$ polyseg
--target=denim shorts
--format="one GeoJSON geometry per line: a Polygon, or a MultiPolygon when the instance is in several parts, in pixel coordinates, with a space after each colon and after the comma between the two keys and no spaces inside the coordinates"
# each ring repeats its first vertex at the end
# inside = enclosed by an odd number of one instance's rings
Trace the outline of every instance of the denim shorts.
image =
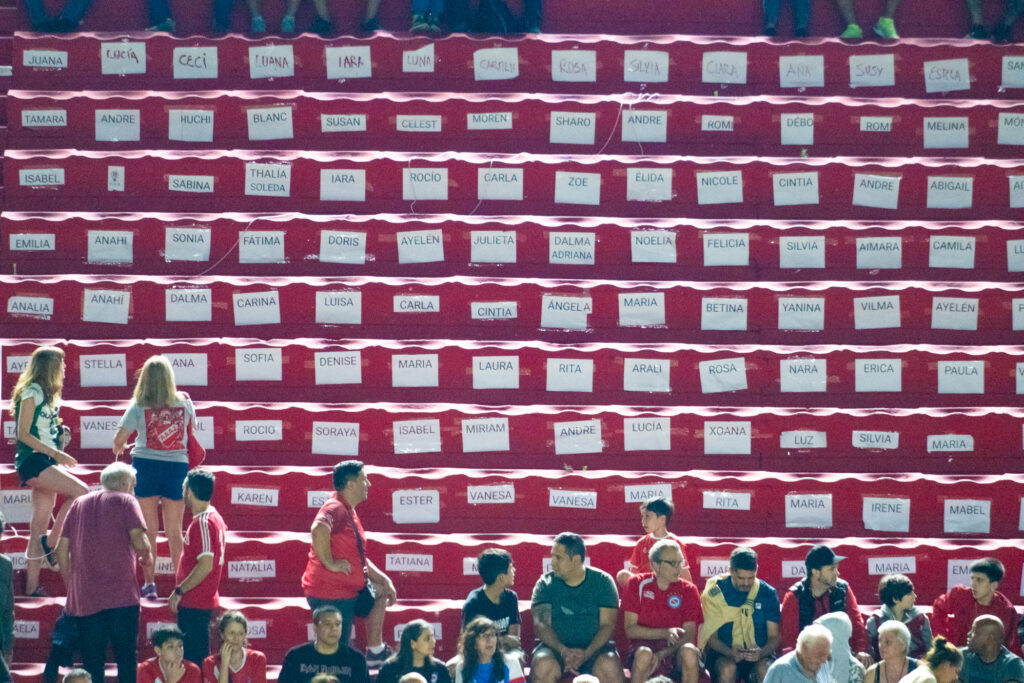
{"type": "Polygon", "coordinates": [[[138,498],[159,497],[175,501],[182,499],[182,486],[188,471],[188,462],[171,462],[141,457],[133,457],[132,464],[137,473],[137,481],[134,494],[138,498]]]}

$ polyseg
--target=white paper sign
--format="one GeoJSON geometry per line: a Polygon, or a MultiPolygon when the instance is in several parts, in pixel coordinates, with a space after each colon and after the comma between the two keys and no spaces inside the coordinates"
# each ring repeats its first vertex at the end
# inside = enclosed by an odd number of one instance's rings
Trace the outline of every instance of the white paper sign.
{"type": "Polygon", "coordinates": [[[984,394],[984,383],[985,361],[939,361],[937,365],[938,387],[938,394],[984,394]]]}
{"type": "Polygon", "coordinates": [[[401,231],[396,234],[396,240],[398,248],[399,263],[415,263],[444,262],[443,233],[441,229],[401,231]]]}
{"type": "Polygon", "coordinates": [[[21,119],[22,127],[29,128],[67,127],[67,110],[63,109],[50,109],[48,110],[22,110],[21,119]]]}
{"type": "Polygon", "coordinates": [[[283,440],[284,433],[283,420],[239,420],[235,422],[235,437],[236,441],[279,441],[283,440]]]}
{"type": "Polygon", "coordinates": [[[664,292],[636,292],[618,294],[619,314],[619,325],[625,327],[652,326],[665,326],[665,297],[664,292]]]}
{"type": "Polygon", "coordinates": [[[563,203],[589,205],[598,206],[600,202],[601,177],[599,173],[583,173],[564,171],[556,171],[555,188],[555,203],[563,203]]]}
{"type": "Polygon", "coordinates": [[[546,391],[593,392],[594,359],[570,359],[548,358],[546,362],[546,391]]]}
{"type": "Polygon", "coordinates": [[[866,530],[909,533],[910,512],[911,502],[910,498],[874,497],[864,496],[863,501],[863,522],[866,530]]]}
{"type": "Polygon", "coordinates": [[[441,452],[441,442],[440,421],[436,419],[424,419],[422,420],[393,421],[393,430],[394,450],[395,454],[408,453],[441,452]]]}
{"type": "Polygon", "coordinates": [[[268,290],[270,291],[233,293],[234,324],[238,326],[247,325],[280,324],[280,299],[278,290],[268,290]]]}
{"type": "Polygon", "coordinates": [[[774,206],[808,205],[819,204],[818,172],[787,173],[772,173],[774,206]]]}
{"type": "Polygon", "coordinates": [[[901,324],[901,312],[899,295],[887,295],[889,296],[866,297],[855,297],[853,300],[855,329],[873,329],[898,328],[901,324]]]}
{"type": "Polygon", "coordinates": [[[860,116],[860,132],[892,133],[893,128],[893,117],[879,116],[860,116]]]}
{"type": "Polygon", "coordinates": [[[1024,298],[1015,298],[1011,300],[1012,320],[1012,330],[1017,331],[1024,330],[1024,298]]]}
{"type": "Polygon", "coordinates": [[[930,93],[958,91],[970,89],[970,76],[969,61],[966,57],[946,60],[927,61],[923,63],[923,68],[926,92],[930,93]]]}
{"type": "Polygon", "coordinates": [[[248,108],[246,112],[248,125],[248,137],[250,141],[289,139],[293,139],[292,106],[276,106],[271,107],[248,108]]]}
{"type": "Polygon", "coordinates": [[[899,442],[899,432],[893,432],[873,431],[865,430],[852,430],[852,444],[854,448],[873,450],[894,450],[898,448],[899,442]]]}
{"type": "Polygon", "coordinates": [[[927,452],[972,452],[974,449],[974,439],[972,435],[964,434],[939,434],[937,435],[928,435],[927,440],[927,452]]]}
{"type": "Polygon", "coordinates": [[[568,232],[552,231],[549,235],[549,263],[553,264],[574,265],[594,265],[596,258],[596,232],[568,232]]]}
{"type": "Polygon", "coordinates": [[[191,46],[187,47],[175,47],[172,54],[173,68],[173,79],[216,79],[218,75],[218,51],[216,46],[191,46]]]}
{"type": "Polygon", "coordinates": [[[1002,76],[1000,88],[1019,88],[1024,87],[1024,56],[1016,55],[1004,55],[1002,58],[1002,67],[1001,72],[1002,76]]]}
{"type": "Polygon", "coordinates": [[[314,353],[315,385],[348,384],[360,384],[362,380],[361,371],[362,364],[361,351],[326,351],[314,353]]]}
{"type": "Polygon", "coordinates": [[[472,360],[473,378],[473,390],[486,389],[519,389],[519,356],[474,356],[472,360]]]}
{"type": "Polygon", "coordinates": [[[478,168],[478,182],[477,191],[479,200],[523,201],[524,172],[522,168],[488,168],[478,168]]]}
{"type": "Polygon", "coordinates": [[[359,423],[313,421],[312,426],[312,440],[311,453],[316,454],[344,456],[358,456],[360,427],[359,423]]]}
{"type": "Polygon", "coordinates": [[[407,201],[430,200],[448,200],[448,168],[403,168],[402,182],[403,186],[403,199],[407,201]]]}
{"type": "Polygon", "coordinates": [[[782,113],[780,117],[780,132],[782,145],[814,145],[814,113],[782,113]]]}
{"type": "Polygon", "coordinates": [[[463,419],[461,424],[462,436],[462,450],[467,453],[474,452],[494,452],[510,450],[510,441],[509,422],[507,417],[489,417],[491,418],[463,419]]]}
{"type": "Polygon", "coordinates": [[[749,266],[749,235],[745,233],[726,233],[702,232],[704,262],[704,266],[749,266]]]}
{"type": "Polygon", "coordinates": [[[784,236],[779,238],[780,268],[825,268],[825,236],[806,236],[792,237],[784,236]]]}
{"type": "Polygon", "coordinates": [[[364,264],[366,260],[366,233],[330,230],[322,230],[320,234],[320,248],[319,257],[322,262],[333,263],[343,263],[364,264]]]}
{"type": "Polygon", "coordinates": [[[133,260],[133,242],[134,232],[125,230],[89,230],[87,234],[87,259],[88,263],[113,264],[131,264],[133,260]]]}
{"type": "Polygon", "coordinates": [[[595,50],[586,50],[575,49],[571,50],[551,50],[551,73],[553,82],[596,82],[597,63],[595,50]]]}
{"type": "Polygon", "coordinates": [[[820,55],[813,56],[780,56],[779,63],[780,87],[789,88],[824,87],[824,57],[820,55]]]}
{"type": "Polygon", "coordinates": [[[855,173],[854,178],[854,189],[852,201],[852,205],[894,210],[898,209],[901,176],[896,176],[855,173]]]}
{"type": "Polygon", "coordinates": [[[951,499],[945,499],[944,504],[944,533],[963,533],[990,534],[991,506],[991,500],[951,499]]]}
{"type": "Polygon", "coordinates": [[[778,326],[780,330],[811,330],[815,331],[824,329],[825,297],[778,297],[778,326]]]}
{"type": "Polygon", "coordinates": [[[863,87],[895,87],[895,62],[893,53],[888,54],[862,55],[851,55],[849,58],[850,88],[863,87]]]}
{"type": "Polygon", "coordinates": [[[371,49],[369,45],[353,45],[355,46],[332,47],[326,47],[325,52],[327,75],[328,79],[367,78],[372,77],[371,49]]]}
{"type": "Polygon", "coordinates": [[[19,185],[23,187],[35,187],[65,185],[65,170],[62,168],[42,168],[24,169],[19,169],[19,185]]]}
{"type": "MultiPolygon", "coordinates": [[[[394,523],[438,523],[440,519],[440,493],[435,490],[397,490],[392,493],[393,519],[394,523]]],[[[387,571],[433,571],[431,555],[392,555],[386,558],[387,571]]]]}
{"type": "Polygon", "coordinates": [[[630,108],[622,112],[621,133],[622,142],[631,142],[642,143],[646,142],[657,143],[665,143],[667,139],[667,130],[668,112],[663,110],[638,110],[630,108]]]}
{"type": "Polygon", "coordinates": [[[511,111],[503,112],[473,112],[467,113],[467,130],[513,130],[513,115],[511,111]]]}
{"type": "Polygon", "coordinates": [[[109,449],[118,428],[119,416],[114,415],[106,416],[82,416],[79,423],[79,429],[80,447],[84,449],[109,449]]]}
{"type": "Polygon", "coordinates": [[[627,179],[627,201],[642,201],[653,202],[668,201],[673,198],[672,180],[673,176],[672,168],[638,168],[632,167],[626,169],[627,179]]]}
{"type": "Polygon", "coordinates": [[[625,50],[623,61],[623,81],[631,82],[663,83],[668,82],[670,63],[668,52],[656,50],[625,50]]]}
{"type": "Polygon", "coordinates": [[[971,209],[973,199],[973,177],[950,177],[928,176],[927,209],[971,209]]]}
{"type": "Polygon", "coordinates": [[[26,524],[30,522],[32,515],[32,495],[31,490],[4,490],[0,492],[0,509],[2,509],[5,520],[7,524],[26,524]]]}
{"type": "Polygon", "coordinates": [[[210,322],[212,318],[212,305],[213,297],[211,288],[172,287],[165,290],[165,320],[169,322],[210,322]]]}
{"type": "Polygon", "coordinates": [[[34,50],[26,49],[22,51],[23,59],[23,66],[39,70],[59,70],[68,68],[69,63],[67,51],[52,50],[34,50]]]}
{"type": "Polygon", "coordinates": [[[940,268],[974,269],[975,264],[975,237],[967,236],[948,236],[930,235],[929,240],[929,267],[940,268]]]}
{"type": "Polygon", "coordinates": [[[661,392],[670,392],[671,362],[667,359],[634,358],[628,357],[623,360],[623,390],[628,391],[661,392]]]}
{"type": "Polygon", "coordinates": [[[393,313],[433,313],[440,312],[440,297],[436,295],[397,295],[393,297],[393,313]]]}
{"type": "Polygon", "coordinates": [[[169,109],[168,114],[168,139],[176,141],[197,142],[204,142],[208,143],[213,141],[214,121],[215,112],[211,109],[169,109]]]}
{"type": "Polygon", "coordinates": [[[588,453],[598,453],[602,451],[603,445],[601,436],[602,432],[601,420],[596,419],[578,421],[562,422],[555,422],[553,426],[555,443],[555,451],[557,455],[588,453]]]}
{"type": "MultiPolygon", "coordinates": [[[[671,447],[671,434],[670,417],[645,417],[641,418],[623,418],[624,451],[654,450],[659,451],[668,451],[671,447]]],[[[629,487],[627,487],[627,502],[629,502],[629,487]]],[[[650,497],[645,495],[644,500],[650,497]]],[[[642,487],[646,489],[650,487],[642,487]]]]}
{"type": "Polygon", "coordinates": [[[593,301],[590,297],[570,296],[560,296],[545,294],[542,299],[541,327],[547,328],[584,330],[588,328],[588,317],[593,311],[593,301]]]}
{"type": "MultiPolygon", "coordinates": [[[[482,486],[467,486],[467,502],[472,505],[485,504],[515,504],[515,489],[514,484],[509,484],[501,484],[482,486]]],[[[472,575],[476,575],[477,572],[475,566],[476,558],[466,558],[473,560],[474,564],[472,575]]]]}
{"type": "Polygon", "coordinates": [[[182,175],[170,174],[167,176],[168,182],[168,190],[175,192],[181,192],[213,194],[215,185],[215,176],[207,175],[182,175]]]}
{"type": "Polygon", "coordinates": [[[7,312],[10,316],[17,317],[34,318],[42,320],[47,320],[51,319],[54,311],[54,298],[44,297],[18,296],[10,296],[7,301],[7,312]]]}
{"type": "Polygon", "coordinates": [[[747,52],[717,51],[707,51],[702,54],[702,82],[716,84],[747,84],[747,52]]]}
{"type": "Polygon", "coordinates": [[[10,233],[9,242],[9,251],[55,251],[56,247],[56,237],[55,233],[10,233]]]}
{"type": "Polygon", "coordinates": [[[785,498],[786,516],[786,528],[832,528],[832,494],[787,494],[785,498]]]}
{"type": "Polygon", "coordinates": [[[257,488],[233,487],[231,490],[231,505],[243,505],[265,507],[279,507],[279,489],[257,488]]]}
{"type": "Polygon", "coordinates": [[[136,142],[140,140],[141,112],[137,109],[97,109],[94,114],[95,118],[95,138],[97,142],[136,142]]]}
{"type": "Polygon", "coordinates": [[[945,297],[935,296],[932,301],[932,320],[931,325],[932,329],[970,330],[977,331],[979,299],[975,298],[945,297]]]}
{"type": "Polygon", "coordinates": [[[470,232],[471,263],[515,263],[517,251],[517,234],[515,230],[502,231],[486,230],[474,230],[470,232]]]}
{"type": "Polygon", "coordinates": [[[677,263],[676,238],[676,233],[669,230],[635,230],[630,232],[631,257],[632,263],[677,263]]]}
{"type": "MultiPolygon", "coordinates": [[[[1024,272],[1024,240],[1007,240],[1007,267],[1009,272],[1024,272]]],[[[1024,179],[1024,175],[1020,178],[1024,179]]]]}
{"type": "Polygon", "coordinates": [[[236,381],[282,381],[282,348],[237,348],[235,353],[236,381]]]}
{"type": "Polygon", "coordinates": [[[164,353],[165,358],[170,362],[175,375],[176,384],[180,386],[208,386],[208,358],[206,353],[164,353]]]}
{"type": "Polygon", "coordinates": [[[519,57],[517,48],[511,47],[509,48],[487,48],[474,51],[474,76],[476,81],[499,80],[506,80],[518,78],[519,72],[519,57]]]}
{"type": "Polygon", "coordinates": [[[896,557],[868,558],[868,574],[871,576],[883,576],[887,574],[900,573],[907,575],[912,575],[916,573],[916,556],[902,556],[896,557]]]}
{"type": "Polygon", "coordinates": [[[780,391],[788,393],[792,392],[809,393],[826,391],[828,378],[825,358],[789,358],[780,360],[780,391]]]}
{"type": "Polygon", "coordinates": [[[790,431],[785,431],[780,434],[780,449],[822,449],[827,448],[827,432],[822,431],[802,430],[794,430],[790,431]]]}
{"type": "Polygon", "coordinates": [[[747,330],[747,317],[748,303],[746,298],[724,298],[704,297],[701,304],[701,330],[747,330]]]}
{"type": "Polygon", "coordinates": [[[179,228],[167,226],[165,230],[165,242],[164,257],[166,261],[181,261],[204,262],[209,260],[212,237],[211,230],[207,228],[179,228]]]}
{"type": "Polygon", "coordinates": [[[471,319],[476,320],[510,320],[518,318],[518,302],[514,301],[488,301],[484,302],[470,302],[471,314],[471,319]]]}
{"type": "Polygon", "coordinates": [[[131,294],[126,290],[104,290],[85,288],[83,295],[82,322],[97,322],[119,324],[127,324],[129,315],[131,294]]]}
{"type": "Polygon", "coordinates": [[[673,500],[671,483],[647,483],[638,485],[628,485],[624,487],[624,502],[628,505],[643,504],[648,500],[655,497],[660,497],[669,501],[673,500]]]}
{"type": "Polygon", "coordinates": [[[998,122],[998,129],[997,144],[1004,145],[1024,145],[1024,114],[1020,113],[1004,112],[1000,112],[998,122]]]}
{"type": "Polygon", "coordinates": [[[899,360],[883,358],[874,359],[868,358],[857,358],[855,362],[855,392],[902,392],[902,364],[899,360]]]}
{"type": "Polygon", "coordinates": [[[290,183],[292,167],[290,163],[268,163],[246,162],[245,195],[250,196],[265,196],[290,197],[290,183]]]}
{"type": "Polygon", "coordinates": [[[923,117],[923,123],[924,149],[967,149],[969,145],[969,118],[965,117],[923,117]]]}
{"type": "Polygon", "coordinates": [[[438,354],[392,354],[392,387],[438,387],[439,359],[438,354]]]}
{"type": "Polygon", "coordinates": [[[125,40],[120,42],[105,42],[100,44],[101,64],[101,75],[117,75],[144,74],[146,70],[146,42],[134,42],[125,40]]]}
{"type": "Polygon", "coordinates": [[[416,133],[442,132],[443,117],[439,115],[397,115],[395,121],[396,131],[416,133]]]}
{"type": "Polygon", "coordinates": [[[360,291],[350,290],[316,291],[315,318],[316,324],[361,324],[362,296],[360,291]]]}
{"type": "Polygon", "coordinates": [[[255,45],[249,47],[250,79],[294,77],[295,61],[292,44],[290,43],[275,45],[255,45]]]}
{"type": "Polygon", "coordinates": [[[597,493],[594,491],[573,491],[553,489],[549,489],[549,507],[562,508],[591,509],[597,509],[597,493]]]}
{"type": "Polygon", "coordinates": [[[365,132],[367,129],[367,118],[365,114],[321,114],[321,132],[325,133],[346,132],[365,132]]]}
{"type": "Polygon", "coordinates": [[[407,50],[403,51],[402,67],[403,73],[433,73],[435,64],[435,53],[433,41],[414,50],[407,50]]]}
{"type": "Polygon", "coordinates": [[[702,393],[710,393],[730,391],[742,391],[748,388],[746,375],[745,360],[741,357],[719,359],[708,361],[703,361],[698,364],[702,393]]]}
{"type": "Polygon", "coordinates": [[[857,269],[898,269],[902,267],[902,237],[869,237],[869,238],[856,238],[857,256],[857,269]]]}
{"type": "Polygon", "coordinates": [[[246,230],[239,235],[239,263],[285,263],[285,232],[281,230],[246,230]]]}
{"type": "Polygon", "coordinates": [[[743,190],[742,171],[732,171],[698,172],[696,178],[699,205],[734,203],[743,203],[743,190]]]}
{"type": "Polygon", "coordinates": [[[970,566],[976,559],[949,559],[947,563],[947,591],[957,585],[970,585],[971,578],[970,566]]]}
{"type": "Polygon", "coordinates": [[[751,508],[751,503],[752,495],[748,492],[706,491],[702,491],[702,506],[704,509],[749,511],[751,508]]]}

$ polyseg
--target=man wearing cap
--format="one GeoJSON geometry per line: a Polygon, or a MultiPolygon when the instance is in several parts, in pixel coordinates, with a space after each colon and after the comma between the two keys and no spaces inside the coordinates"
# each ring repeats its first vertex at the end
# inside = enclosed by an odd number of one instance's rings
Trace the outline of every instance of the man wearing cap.
{"type": "Polygon", "coordinates": [[[843,611],[848,615],[853,628],[850,645],[851,649],[866,667],[874,663],[868,651],[868,645],[866,631],[856,598],[848,583],[839,578],[838,563],[845,558],[837,555],[825,545],[816,545],[808,553],[805,559],[806,573],[805,578],[791,586],[783,598],[781,610],[781,646],[784,652],[792,650],[796,643],[797,635],[818,617],[826,613],[843,611]]]}

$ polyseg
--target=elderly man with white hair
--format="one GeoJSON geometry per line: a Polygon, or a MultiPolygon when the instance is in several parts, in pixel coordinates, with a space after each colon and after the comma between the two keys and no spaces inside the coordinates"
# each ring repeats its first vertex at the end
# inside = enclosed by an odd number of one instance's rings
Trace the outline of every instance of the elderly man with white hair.
{"type": "Polygon", "coordinates": [[[830,656],[833,638],[830,630],[819,624],[811,624],[800,631],[794,650],[776,660],[768,671],[763,683],[805,683],[809,681],[816,683],[832,683],[831,669],[827,664],[830,656]]]}
{"type": "Polygon", "coordinates": [[[135,470],[124,462],[114,462],[103,470],[100,477],[102,488],[75,499],[70,507],[56,551],[59,567],[67,588],[66,612],[75,619],[79,632],[84,667],[95,682],[104,680],[105,655],[110,643],[117,663],[119,683],[134,683],[136,676],[140,591],[136,576],[136,561],[145,566],[153,561],[140,506],[132,494],[135,484],[135,470]]]}

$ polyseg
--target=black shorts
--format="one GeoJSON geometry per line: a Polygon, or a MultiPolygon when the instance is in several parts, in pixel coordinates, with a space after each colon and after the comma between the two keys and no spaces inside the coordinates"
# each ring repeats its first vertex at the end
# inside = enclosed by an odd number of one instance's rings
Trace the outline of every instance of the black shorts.
{"type": "Polygon", "coordinates": [[[26,486],[28,481],[36,477],[44,470],[52,466],[57,465],[57,461],[53,458],[40,452],[33,452],[24,458],[21,464],[16,470],[23,487],[26,486]]]}
{"type": "MultiPolygon", "coordinates": [[[[583,674],[590,674],[597,658],[605,654],[617,654],[617,650],[614,642],[609,640],[597,650],[598,651],[587,660],[579,667],[578,673],[583,674]]],[[[559,653],[541,642],[537,640],[537,644],[531,654],[531,662],[536,655],[542,650],[552,655],[556,660],[562,669],[564,675],[564,663],[559,653]]]]}

